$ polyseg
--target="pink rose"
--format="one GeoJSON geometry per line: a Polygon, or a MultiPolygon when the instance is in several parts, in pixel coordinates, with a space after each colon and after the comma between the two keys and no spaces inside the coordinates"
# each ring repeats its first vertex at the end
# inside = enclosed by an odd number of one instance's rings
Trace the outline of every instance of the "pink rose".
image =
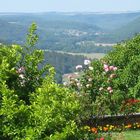
{"type": "Polygon", "coordinates": [[[107,68],[103,70],[105,70],[105,72],[107,72],[109,71],[109,68],[107,68]]]}
{"type": "Polygon", "coordinates": [[[104,69],[106,69],[110,67],[106,64],[104,64],[104,69]]]}
{"type": "Polygon", "coordinates": [[[112,70],[114,69],[114,66],[110,66],[109,69],[112,70]]]}
{"type": "Polygon", "coordinates": [[[112,87],[108,87],[107,89],[108,91],[112,90],[112,87]]]}
{"type": "Polygon", "coordinates": [[[113,70],[115,71],[119,68],[116,67],[114,67],[113,70]]]}
{"type": "Polygon", "coordinates": [[[109,90],[109,93],[112,93],[113,91],[114,90],[109,90]]]}

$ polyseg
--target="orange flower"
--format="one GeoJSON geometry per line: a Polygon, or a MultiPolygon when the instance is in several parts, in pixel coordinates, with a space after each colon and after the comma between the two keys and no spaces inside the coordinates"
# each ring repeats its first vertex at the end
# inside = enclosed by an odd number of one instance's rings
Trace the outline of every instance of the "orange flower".
{"type": "Polygon", "coordinates": [[[132,128],[130,127],[133,125],[129,124],[127,126],[128,128],[132,128]]]}
{"type": "Polygon", "coordinates": [[[97,133],[97,128],[93,127],[92,129],[91,127],[91,131],[94,133],[97,133]]]}
{"type": "Polygon", "coordinates": [[[104,132],[105,131],[108,131],[108,128],[107,127],[103,127],[104,132]]]}
{"type": "Polygon", "coordinates": [[[124,127],[126,128],[131,128],[132,126],[133,125],[129,124],[124,127]]]}

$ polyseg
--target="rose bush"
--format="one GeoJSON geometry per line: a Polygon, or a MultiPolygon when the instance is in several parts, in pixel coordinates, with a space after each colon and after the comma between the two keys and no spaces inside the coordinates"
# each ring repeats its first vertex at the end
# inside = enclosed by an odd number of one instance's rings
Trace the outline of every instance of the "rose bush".
{"type": "Polygon", "coordinates": [[[84,98],[88,96],[89,98],[90,106],[93,106],[93,112],[90,113],[93,114],[97,116],[99,115],[112,114],[127,114],[132,113],[139,112],[140,104],[139,102],[140,98],[140,93],[139,95],[140,89],[140,55],[140,35],[138,35],[130,40],[129,40],[115,46],[113,50],[113,51],[106,55],[103,59],[90,62],[90,60],[86,60],[81,68],[83,68],[83,72],[82,73],[80,69],[80,73],[81,77],[78,79],[73,79],[71,84],[70,87],[74,87],[77,91],[84,98]],[[128,103],[126,102],[131,100],[138,100],[138,102],[128,103]]]}

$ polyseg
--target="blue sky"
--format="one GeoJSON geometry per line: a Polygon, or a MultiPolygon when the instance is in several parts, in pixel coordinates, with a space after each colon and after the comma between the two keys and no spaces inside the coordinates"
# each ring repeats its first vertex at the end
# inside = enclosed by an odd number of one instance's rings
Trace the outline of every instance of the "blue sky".
{"type": "Polygon", "coordinates": [[[94,12],[113,11],[133,11],[140,10],[140,0],[0,0],[0,12],[38,12],[57,11],[71,12],[75,11],[79,12],[81,11],[94,12]]]}

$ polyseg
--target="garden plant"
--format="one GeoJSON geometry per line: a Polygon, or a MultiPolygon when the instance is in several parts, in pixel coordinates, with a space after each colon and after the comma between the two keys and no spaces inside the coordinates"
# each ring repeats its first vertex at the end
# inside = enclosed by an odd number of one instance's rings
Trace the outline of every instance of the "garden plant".
{"type": "MultiPolygon", "coordinates": [[[[38,35],[36,34],[37,26],[34,22],[29,30],[25,44],[23,46],[15,44],[13,45],[1,45],[0,48],[0,139],[3,140],[95,140],[111,140],[111,136],[110,132],[120,131],[120,127],[112,125],[98,126],[88,126],[85,122],[93,117],[99,117],[107,115],[115,115],[122,114],[127,115],[138,112],[140,111],[140,39],[139,35],[130,40],[117,45],[112,52],[111,52],[101,60],[85,60],[84,65],[77,66],[76,68],[80,75],[78,79],[69,78],[70,82],[68,85],[57,84],[54,79],[55,73],[55,68],[48,64],[44,65],[43,50],[38,50],[35,46],[38,40],[38,35]]],[[[140,121],[132,124],[122,125],[121,130],[129,129],[131,128],[136,129],[140,129],[140,121]]]]}

